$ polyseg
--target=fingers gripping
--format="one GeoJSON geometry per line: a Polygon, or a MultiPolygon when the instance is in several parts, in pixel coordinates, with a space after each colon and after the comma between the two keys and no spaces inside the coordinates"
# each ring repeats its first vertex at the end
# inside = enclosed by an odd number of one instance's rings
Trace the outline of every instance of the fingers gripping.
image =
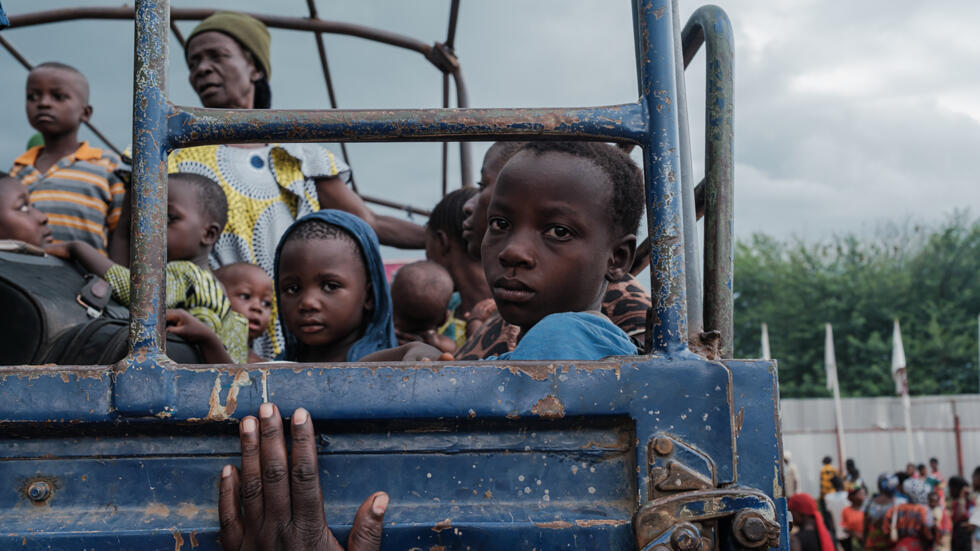
{"type": "Polygon", "coordinates": [[[241,504],[239,493],[240,487],[237,469],[230,465],[226,465],[223,469],[220,483],[219,502],[220,541],[223,549],[227,551],[240,549],[243,541],[244,533],[242,521],[241,504]]]}
{"type": "Polygon", "coordinates": [[[364,501],[356,513],[348,540],[348,551],[378,551],[381,546],[384,516],[389,503],[389,496],[383,492],[376,492],[364,501]]]}
{"type": "Polygon", "coordinates": [[[318,468],[315,431],[308,412],[302,407],[294,412],[292,420],[292,442],[290,479],[293,522],[300,531],[322,532],[326,526],[318,468]]]}

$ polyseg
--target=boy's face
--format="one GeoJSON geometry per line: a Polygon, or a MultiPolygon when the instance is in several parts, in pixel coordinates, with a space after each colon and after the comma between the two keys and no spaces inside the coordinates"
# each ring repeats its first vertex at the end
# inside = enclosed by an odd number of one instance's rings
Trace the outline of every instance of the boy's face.
{"type": "Polygon", "coordinates": [[[463,238],[467,245],[467,251],[473,259],[481,259],[481,244],[487,230],[487,214],[495,183],[500,171],[503,167],[504,163],[500,158],[499,150],[489,151],[484,160],[479,185],[479,192],[467,201],[463,209],[469,213],[463,224],[463,238]]]}
{"type": "Polygon", "coordinates": [[[254,83],[262,77],[261,72],[233,38],[220,32],[210,31],[194,36],[187,45],[186,58],[190,72],[189,77],[190,83],[204,106],[214,108],[251,108],[254,95],[254,83]]]}
{"type": "Polygon", "coordinates": [[[200,195],[196,187],[177,178],[170,178],[168,182],[167,233],[167,261],[191,260],[201,255],[204,250],[218,238],[212,228],[218,226],[206,218],[202,210],[200,195]]]}
{"type": "Polygon", "coordinates": [[[286,242],[280,254],[278,282],[283,321],[288,328],[310,351],[311,356],[323,356],[317,351],[328,352],[339,346],[351,344],[360,338],[365,318],[374,308],[373,298],[369,290],[366,270],[355,245],[348,240],[338,239],[294,239],[286,242]]]}
{"type": "Polygon", "coordinates": [[[51,242],[52,238],[46,215],[32,206],[25,186],[15,179],[3,177],[0,181],[0,235],[4,239],[14,239],[38,246],[51,242]]]}
{"type": "Polygon", "coordinates": [[[636,236],[617,236],[611,225],[608,214],[612,191],[605,175],[589,161],[565,153],[549,152],[541,154],[522,152],[513,157],[499,175],[488,210],[488,228],[482,244],[482,257],[488,283],[503,319],[526,331],[546,315],[561,312],[573,312],[599,309],[607,280],[621,277],[631,262],[636,236]]]}
{"type": "Polygon", "coordinates": [[[59,136],[77,130],[81,123],[90,119],[92,108],[88,104],[87,86],[81,76],[71,71],[50,67],[43,67],[30,72],[27,81],[26,111],[30,125],[46,137],[59,136]]]}
{"type": "Polygon", "coordinates": [[[936,508],[939,504],[939,498],[938,494],[934,492],[930,492],[928,495],[928,504],[930,508],[936,508]]]}
{"type": "Polygon", "coordinates": [[[273,281],[262,269],[257,267],[239,267],[232,276],[222,281],[233,310],[247,318],[249,325],[249,340],[254,339],[264,334],[269,324],[271,315],[274,292],[273,281]]]}

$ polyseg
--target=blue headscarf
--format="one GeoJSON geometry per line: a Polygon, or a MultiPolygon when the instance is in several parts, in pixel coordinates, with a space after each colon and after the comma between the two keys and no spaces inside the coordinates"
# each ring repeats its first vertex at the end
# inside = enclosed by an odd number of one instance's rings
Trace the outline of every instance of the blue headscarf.
{"type": "MultiPolygon", "coordinates": [[[[383,264],[380,254],[378,238],[372,228],[360,218],[346,212],[330,209],[325,209],[304,216],[291,225],[283,235],[277,246],[275,256],[275,288],[277,303],[281,305],[279,283],[279,271],[281,250],[288,237],[298,225],[313,220],[317,220],[341,228],[351,235],[359,245],[372,289],[374,300],[374,308],[361,338],[352,345],[347,354],[347,361],[354,362],[371,353],[397,346],[392,319],[392,302],[383,264]]],[[[285,350],[279,359],[295,361],[297,357],[298,340],[287,328],[280,307],[279,318],[285,342],[285,350]]]]}

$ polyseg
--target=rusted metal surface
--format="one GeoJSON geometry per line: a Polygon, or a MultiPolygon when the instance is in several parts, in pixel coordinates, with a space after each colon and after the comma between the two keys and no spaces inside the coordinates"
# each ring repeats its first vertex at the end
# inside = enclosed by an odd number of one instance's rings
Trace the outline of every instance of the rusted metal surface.
{"type": "Polygon", "coordinates": [[[500,108],[484,109],[326,110],[241,110],[176,107],[168,119],[170,146],[174,148],[217,143],[256,143],[266,141],[435,141],[440,140],[459,141],[572,139],[623,142],[636,142],[643,139],[647,128],[642,104],[625,104],[592,108],[516,109],[500,108]]]}
{"type": "MultiPolygon", "coordinates": [[[[242,12],[252,16],[261,21],[268,27],[354,36],[415,51],[425,55],[429,52],[431,46],[414,38],[357,24],[246,12],[242,12]]],[[[111,19],[122,20],[134,18],[134,7],[122,6],[120,7],[80,7],[49,10],[10,16],[11,29],[58,22],[87,19],[111,19]]],[[[173,8],[168,15],[174,20],[202,20],[216,12],[216,9],[196,8],[173,8]]]]}
{"type": "Polygon", "coordinates": [[[695,11],[682,32],[686,64],[702,42],[706,44],[706,53],[705,174],[705,202],[704,331],[718,330],[721,334],[721,357],[731,359],[733,352],[733,236],[734,188],[733,111],[733,35],[730,22],[723,10],[715,6],[704,6],[695,11]]]}
{"type": "Polygon", "coordinates": [[[648,133],[640,143],[643,147],[644,169],[647,180],[647,211],[648,231],[651,241],[651,290],[653,309],[648,325],[648,350],[670,355],[687,353],[687,310],[684,229],[683,225],[680,152],[674,46],[672,0],[634,0],[637,47],[638,80],[642,104],[649,118],[648,133]]]}
{"type": "Polygon", "coordinates": [[[169,109],[165,97],[169,43],[169,1],[139,2],[136,11],[136,52],[134,68],[133,141],[133,180],[131,189],[132,213],[130,260],[132,298],[131,302],[130,355],[122,362],[121,372],[117,375],[115,393],[122,406],[120,410],[166,416],[168,404],[174,400],[175,374],[166,367],[172,363],[165,355],[165,299],[164,266],[166,258],[167,198],[166,176],[168,151],[166,119],[169,109]]]}
{"type": "MultiPolygon", "coordinates": [[[[676,87],[676,106],[677,110],[681,189],[685,255],[685,272],[687,297],[688,342],[701,333],[703,326],[703,306],[698,231],[695,214],[694,182],[687,95],[685,77],[686,65],[683,60],[680,32],[672,34],[674,42],[674,64],[676,87]]],[[[677,29],[681,28],[678,6],[678,0],[672,0],[673,27],[677,29]]]]}

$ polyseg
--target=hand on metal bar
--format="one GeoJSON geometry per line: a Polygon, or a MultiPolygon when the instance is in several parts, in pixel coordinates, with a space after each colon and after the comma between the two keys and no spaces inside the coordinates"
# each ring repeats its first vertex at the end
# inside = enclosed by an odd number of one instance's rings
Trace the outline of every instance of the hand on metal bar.
{"type": "MultiPolygon", "coordinates": [[[[224,467],[221,477],[219,503],[220,538],[223,550],[283,550],[302,549],[332,551],[344,550],[327,526],[318,472],[315,433],[309,414],[304,408],[297,409],[292,416],[292,456],[287,457],[282,421],[278,408],[269,402],[260,406],[258,419],[251,416],[245,417],[240,424],[242,459],[241,471],[230,465],[224,467]]],[[[389,502],[388,494],[377,492],[367,498],[357,510],[348,540],[348,551],[375,551],[380,548],[384,515],[389,502]]]]}

